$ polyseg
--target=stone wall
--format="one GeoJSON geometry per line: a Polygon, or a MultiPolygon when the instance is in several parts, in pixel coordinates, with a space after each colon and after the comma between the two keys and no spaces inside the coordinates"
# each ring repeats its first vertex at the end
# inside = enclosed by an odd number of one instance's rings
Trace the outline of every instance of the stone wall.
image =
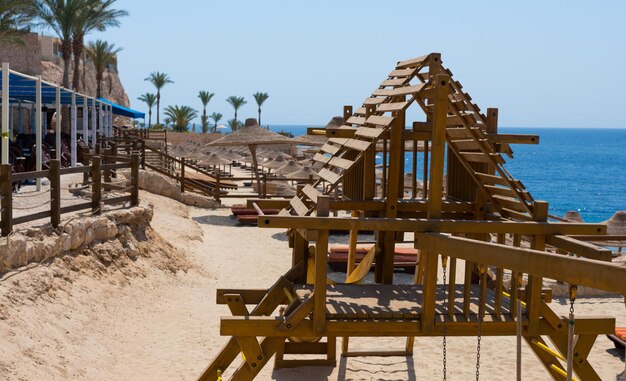
{"type": "Polygon", "coordinates": [[[18,44],[11,44],[0,46],[0,62],[8,62],[11,69],[28,75],[35,76],[42,74],[41,51],[37,34],[27,34],[21,39],[24,41],[24,45],[18,44]]]}
{"type": "Polygon", "coordinates": [[[0,273],[19,268],[33,262],[39,262],[64,255],[78,253],[96,244],[109,241],[118,241],[125,252],[131,258],[139,254],[137,240],[146,240],[145,235],[153,216],[152,206],[145,206],[141,206],[108,212],[100,216],[75,218],[61,224],[57,229],[47,226],[18,231],[0,241],[0,273]]]}

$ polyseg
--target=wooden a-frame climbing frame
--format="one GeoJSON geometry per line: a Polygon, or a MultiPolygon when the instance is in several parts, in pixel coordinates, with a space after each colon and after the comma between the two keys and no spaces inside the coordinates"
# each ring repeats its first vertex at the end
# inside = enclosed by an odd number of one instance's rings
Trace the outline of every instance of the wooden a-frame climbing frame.
{"type": "Polygon", "coordinates": [[[483,113],[444,66],[438,53],[400,62],[357,110],[344,106],[344,127],[321,131],[331,138],[312,159],[323,164],[319,181],[301,188],[292,200],[248,200],[263,208],[284,208],[278,216],[259,216],[259,228],[289,228],[293,268],[269,289],[249,290],[238,289],[218,290],[217,303],[227,304],[233,316],[221,319],[220,334],[232,337],[198,380],[216,380],[223,374],[233,380],[251,380],[276,355],[275,367],[336,364],[336,337],[377,336],[408,337],[406,351],[395,351],[400,355],[410,354],[417,336],[476,336],[478,325],[482,336],[517,335],[516,313],[521,312],[522,336],[555,381],[564,379],[568,345],[573,351],[573,371],[580,381],[600,379],[586,359],[597,335],[614,332],[615,317],[575,318],[574,341],[568,341],[568,320],[550,309],[551,290],[542,288],[545,278],[626,295],[626,268],[610,263],[611,252],[576,238],[607,234],[605,225],[555,222],[548,222],[548,203],[534,200],[526,188],[505,169],[503,154],[512,155],[510,144],[538,144],[538,136],[497,134],[497,108],[483,113]],[[378,251],[374,260],[376,284],[327,284],[328,237],[331,231],[350,231],[356,242],[358,232],[375,231],[378,251]],[[410,235],[420,254],[415,284],[393,284],[393,260],[395,245],[410,235]],[[422,198],[415,191],[415,176],[411,196],[406,198],[403,182],[405,152],[413,152],[413,177],[420,157],[424,166],[422,198]],[[406,110],[416,104],[426,116],[407,129],[406,110]],[[382,145],[383,164],[382,194],[375,181],[376,154],[382,145]],[[447,283],[439,283],[436,272],[442,257],[447,257],[447,283]],[[331,211],[350,211],[354,217],[329,217],[331,211]],[[284,357],[300,355],[322,355],[319,359],[284,357]],[[242,360],[236,370],[229,367],[242,353],[242,360]],[[464,270],[462,283],[455,282],[462,266],[464,270]],[[307,284],[307,273],[313,274],[313,284],[307,284]],[[340,199],[330,198],[339,189],[340,199]]]}

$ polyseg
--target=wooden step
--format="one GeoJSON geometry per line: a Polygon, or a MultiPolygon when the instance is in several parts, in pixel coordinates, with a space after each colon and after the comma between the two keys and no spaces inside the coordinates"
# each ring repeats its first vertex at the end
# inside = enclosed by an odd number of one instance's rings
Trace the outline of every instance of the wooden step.
{"type": "Polygon", "coordinates": [[[318,195],[319,196],[323,194],[320,192],[314,187],[310,184],[307,184],[302,190],[303,193],[308,199],[317,204],[318,195]]]}
{"type": "Polygon", "coordinates": [[[340,148],[327,143],[328,144],[324,144],[320,149],[322,151],[330,154],[333,155],[339,152],[340,148]]]}
{"type": "Polygon", "coordinates": [[[415,73],[415,69],[397,69],[389,73],[388,77],[405,78],[411,76],[415,73]]]}
{"type": "Polygon", "coordinates": [[[330,156],[327,156],[321,153],[316,153],[314,157],[313,158],[314,161],[319,162],[325,164],[329,162],[331,158],[330,156]]]}
{"type": "Polygon", "coordinates": [[[452,144],[459,150],[464,150],[462,151],[471,150],[480,150],[480,145],[476,140],[472,139],[464,139],[462,140],[454,140],[450,141],[450,144],[452,144]]]}
{"type": "Polygon", "coordinates": [[[372,139],[378,139],[385,131],[385,129],[381,128],[361,127],[356,130],[355,135],[361,137],[372,139]]]}
{"type": "MultiPolygon", "coordinates": [[[[484,187],[489,193],[493,195],[497,195],[507,197],[517,198],[519,197],[517,192],[507,187],[500,187],[489,185],[485,185],[484,187]]],[[[528,197],[529,195],[528,191],[523,190],[518,192],[524,200],[530,201],[528,197]]]]}
{"type": "Polygon", "coordinates": [[[365,117],[352,116],[348,118],[349,119],[345,122],[348,124],[357,125],[361,126],[365,125],[366,119],[365,117]]]}
{"type": "Polygon", "coordinates": [[[492,162],[487,155],[482,152],[460,152],[461,157],[465,160],[469,162],[476,163],[482,163],[491,164],[492,162]]]}
{"type": "Polygon", "coordinates": [[[473,135],[470,130],[467,129],[463,127],[464,128],[447,128],[446,130],[447,136],[448,136],[450,140],[455,141],[454,140],[473,139],[473,135]]]}
{"type": "Polygon", "coordinates": [[[391,96],[397,96],[408,95],[420,92],[425,86],[426,85],[421,83],[419,84],[410,86],[406,86],[397,88],[391,90],[391,96]]]}
{"type": "Polygon", "coordinates": [[[385,97],[393,95],[392,94],[393,89],[375,89],[372,93],[371,92],[372,96],[381,96],[385,97]]]}
{"type": "Polygon", "coordinates": [[[278,214],[278,216],[291,216],[291,213],[286,209],[282,209],[278,214]]]}
{"type": "Polygon", "coordinates": [[[333,157],[329,162],[328,164],[333,166],[339,168],[346,170],[350,168],[354,163],[354,161],[341,158],[337,157],[333,157]]]}
{"type": "Polygon", "coordinates": [[[290,200],[290,205],[294,211],[298,216],[305,216],[309,213],[309,209],[302,201],[297,195],[290,200]]]}
{"type": "Polygon", "coordinates": [[[423,55],[425,56],[417,57],[412,59],[401,61],[396,65],[396,69],[402,69],[416,67],[420,66],[429,56],[430,55],[423,55]]]}
{"type": "Polygon", "coordinates": [[[324,180],[332,184],[336,184],[340,181],[341,177],[340,175],[326,168],[321,168],[323,169],[319,171],[318,175],[324,180]]]}
{"type": "Polygon", "coordinates": [[[357,116],[365,116],[366,114],[366,108],[364,107],[359,107],[354,111],[354,115],[357,116]]]}
{"type": "Polygon", "coordinates": [[[492,195],[492,199],[496,202],[503,207],[514,211],[523,212],[527,212],[527,209],[523,202],[516,198],[504,197],[505,196],[492,195]]]}
{"type": "Polygon", "coordinates": [[[502,208],[500,211],[502,217],[513,219],[521,221],[528,221],[532,220],[532,216],[530,214],[517,212],[506,208],[502,208]]]}
{"type": "Polygon", "coordinates": [[[390,126],[391,124],[395,119],[394,117],[373,115],[368,118],[367,119],[367,123],[371,125],[386,127],[390,126]]]}
{"type": "Polygon", "coordinates": [[[401,111],[406,109],[410,103],[410,102],[406,101],[408,102],[402,102],[386,103],[378,105],[376,109],[377,112],[388,112],[401,111]]]}
{"type": "Polygon", "coordinates": [[[385,98],[371,98],[373,97],[365,99],[365,100],[363,104],[366,105],[377,105],[382,103],[387,99],[385,98]]]}
{"type": "Polygon", "coordinates": [[[329,142],[336,144],[342,145],[344,147],[352,149],[358,151],[364,151],[368,149],[371,143],[367,141],[365,141],[354,139],[330,138],[329,142]]]}
{"type": "Polygon", "coordinates": [[[405,84],[406,80],[406,79],[399,78],[397,79],[390,79],[386,80],[381,83],[381,87],[390,87],[401,86],[405,84]]]}
{"type": "Polygon", "coordinates": [[[508,186],[508,184],[502,177],[494,175],[482,173],[483,172],[474,172],[475,175],[482,181],[486,184],[497,185],[503,185],[508,186]]]}

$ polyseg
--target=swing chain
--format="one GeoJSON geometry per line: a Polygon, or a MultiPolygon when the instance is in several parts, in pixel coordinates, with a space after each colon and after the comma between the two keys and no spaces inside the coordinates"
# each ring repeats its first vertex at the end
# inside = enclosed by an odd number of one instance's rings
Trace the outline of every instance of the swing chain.
{"type": "MultiPolygon", "coordinates": [[[[443,350],[443,380],[446,381],[447,379],[447,357],[446,322],[446,317],[444,314],[443,319],[443,346],[442,344],[443,350]]],[[[447,299],[448,297],[446,283],[447,280],[446,275],[447,263],[448,257],[443,256],[442,259],[443,274],[444,296],[444,303],[447,307],[447,299]]]]}
{"type": "Polygon", "coordinates": [[[570,309],[569,311],[573,316],[574,312],[574,303],[576,299],[577,287],[578,286],[570,286],[569,294],[570,304],[570,309]]]}

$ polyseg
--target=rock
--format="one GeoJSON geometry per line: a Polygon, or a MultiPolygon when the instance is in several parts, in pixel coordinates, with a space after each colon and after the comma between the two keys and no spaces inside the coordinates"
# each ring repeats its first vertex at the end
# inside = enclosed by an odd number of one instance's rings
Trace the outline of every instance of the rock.
{"type": "Polygon", "coordinates": [[[95,236],[95,232],[93,228],[91,227],[90,227],[85,230],[84,242],[83,243],[84,245],[88,245],[94,241],[95,236]]]}
{"type": "Polygon", "coordinates": [[[110,220],[107,224],[107,237],[108,239],[112,239],[116,237],[118,233],[118,229],[116,225],[116,224],[111,221],[110,220]]]}

